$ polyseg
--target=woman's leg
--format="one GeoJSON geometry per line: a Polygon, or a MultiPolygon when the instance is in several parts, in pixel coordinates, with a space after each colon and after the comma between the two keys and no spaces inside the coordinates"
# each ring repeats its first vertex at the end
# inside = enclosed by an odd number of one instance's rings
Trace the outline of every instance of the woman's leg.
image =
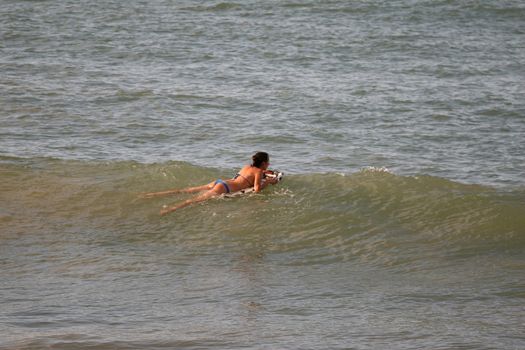
{"type": "Polygon", "coordinates": [[[160,214],[165,215],[174,211],[181,209],[190,205],[204,201],[220,195],[221,194],[226,192],[226,190],[222,184],[213,185],[214,183],[211,184],[214,186],[209,190],[202,194],[187,200],[178,204],[161,210],[160,214]]]}
{"type": "Polygon", "coordinates": [[[214,185],[214,182],[213,182],[206,185],[199,186],[186,188],[182,189],[176,189],[158,192],[145,193],[140,195],[141,198],[151,198],[172,195],[172,194],[185,193],[190,193],[206,191],[212,189],[214,185]]]}

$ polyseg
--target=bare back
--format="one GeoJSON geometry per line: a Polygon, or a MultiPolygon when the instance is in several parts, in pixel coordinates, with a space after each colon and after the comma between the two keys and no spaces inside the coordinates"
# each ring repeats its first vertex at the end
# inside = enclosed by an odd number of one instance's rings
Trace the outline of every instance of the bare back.
{"type": "Polygon", "coordinates": [[[230,187],[232,192],[238,191],[244,189],[252,187],[258,188],[262,177],[263,171],[262,169],[253,166],[247,165],[242,168],[234,179],[226,181],[230,187]]]}

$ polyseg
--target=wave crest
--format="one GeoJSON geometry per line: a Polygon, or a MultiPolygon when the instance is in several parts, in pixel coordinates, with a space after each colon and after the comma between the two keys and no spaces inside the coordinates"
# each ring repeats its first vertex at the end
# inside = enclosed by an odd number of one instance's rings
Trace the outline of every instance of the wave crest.
{"type": "Polygon", "coordinates": [[[162,236],[169,245],[176,237],[177,245],[201,249],[256,244],[267,253],[296,257],[288,263],[324,263],[356,259],[387,266],[424,265],[436,259],[446,259],[490,253],[519,254],[525,246],[524,228],[525,194],[524,189],[501,190],[479,185],[468,185],[425,175],[414,177],[398,176],[383,168],[366,168],[354,174],[300,174],[287,176],[282,183],[262,193],[233,199],[219,199],[160,218],[158,213],[162,205],[184,200],[185,195],[151,200],[138,200],[137,195],[142,192],[195,185],[208,182],[217,177],[227,177],[232,171],[204,168],[181,162],[144,165],[132,162],[92,163],[43,159],[29,161],[9,158],[0,163],[0,198],[3,205],[0,211],[0,222],[9,223],[8,232],[17,234],[45,230],[102,230],[126,235],[139,234],[147,240],[153,234],[162,236]]]}

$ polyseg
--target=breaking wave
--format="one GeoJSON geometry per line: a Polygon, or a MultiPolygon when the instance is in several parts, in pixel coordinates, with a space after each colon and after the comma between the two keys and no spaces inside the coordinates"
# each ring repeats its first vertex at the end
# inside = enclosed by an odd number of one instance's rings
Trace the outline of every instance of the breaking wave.
{"type": "Polygon", "coordinates": [[[357,173],[295,174],[286,176],[283,182],[261,193],[234,198],[221,198],[187,208],[164,217],[158,216],[161,206],[186,199],[188,195],[142,200],[138,195],[143,192],[197,185],[208,182],[218,177],[227,177],[235,171],[204,168],[181,162],[171,162],[159,164],[143,164],[132,162],[91,162],[38,159],[2,158],[0,164],[0,217],[3,238],[42,231],[63,233],[75,231],[117,236],[127,240],[155,240],[179,249],[208,252],[248,245],[261,254],[281,255],[285,264],[334,263],[353,259],[372,264],[405,269],[430,268],[437,260],[442,265],[454,260],[487,254],[520,254],[525,246],[525,192],[522,188],[500,189],[479,185],[468,185],[430,176],[399,176],[383,168],[365,168],[357,173]]]}

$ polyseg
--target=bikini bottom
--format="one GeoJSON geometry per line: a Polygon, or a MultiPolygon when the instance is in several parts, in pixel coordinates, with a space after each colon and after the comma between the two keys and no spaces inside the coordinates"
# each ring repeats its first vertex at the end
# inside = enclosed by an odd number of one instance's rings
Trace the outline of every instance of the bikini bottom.
{"type": "Polygon", "coordinates": [[[214,184],[214,186],[218,184],[219,184],[223,185],[224,189],[225,187],[226,193],[230,193],[230,189],[227,183],[221,179],[217,179],[214,184]]]}

